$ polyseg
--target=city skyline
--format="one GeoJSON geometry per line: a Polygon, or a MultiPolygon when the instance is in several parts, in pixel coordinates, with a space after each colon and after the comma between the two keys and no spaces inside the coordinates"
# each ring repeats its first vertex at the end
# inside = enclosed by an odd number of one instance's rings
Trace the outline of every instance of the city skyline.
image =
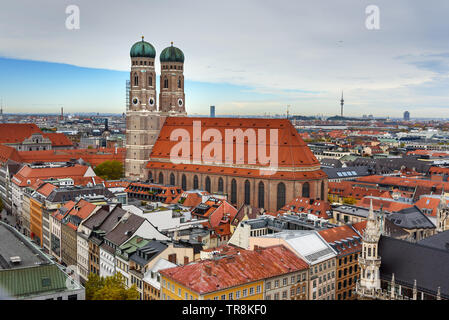
{"type": "Polygon", "coordinates": [[[369,30],[365,27],[367,0],[356,4],[349,1],[314,4],[279,2],[275,5],[265,2],[237,4],[233,1],[223,4],[196,1],[188,5],[168,1],[163,3],[143,1],[127,4],[99,1],[92,3],[77,1],[80,12],[80,30],[68,30],[65,25],[68,2],[47,6],[27,1],[6,4],[0,15],[0,70],[0,95],[6,113],[55,112],[62,106],[67,113],[98,111],[120,113],[125,112],[125,82],[129,77],[129,47],[143,36],[156,47],[156,74],[160,74],[159,53],[172,41],[185,52],[186,59],[185,78],[186,103],[189,114],[208,115],[210,105],[216,105],[217,115],[230,114],[243,115],[284,114],[289,104],[291,114],[334,116],[340,113],[340,92],[345,91],[345,116],[372,114],[376,117],[387,116],[400,118],[405,110],[410,111],[412,118],[427,117],[445,117],[449,106],[449,98],[446,94],[449,56],[443,33],[437,31],[448,29],[443,15],[448,4],[439,0],[430,9],[425,4],[400,2],[392,4],[382,0],[376,3],[380,11],[380,30],[369,30]],[[142,12],[153,12],[149,19],[136,19],[135,8],[142,12]],[[165,23],[164,12],[170,12],[171,23],[165,23]]]}

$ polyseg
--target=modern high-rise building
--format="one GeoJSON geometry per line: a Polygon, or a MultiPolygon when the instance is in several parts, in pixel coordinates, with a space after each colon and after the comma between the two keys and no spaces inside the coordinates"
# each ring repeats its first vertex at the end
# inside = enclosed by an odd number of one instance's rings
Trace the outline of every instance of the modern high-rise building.
{"type": "Polygon", "coordinates": [[[405,111],[403,117],[403,118],[405,121],[409,121],[410,119],[410,113],[407,111],[405,111]]]}
{"type": "Polygon", "coordinates": [[[130,50],[131,64],[129,98],[129,107],[126,112],[126,144],[125,177],[132,180],[146,180],[145,167],[150,155],[152,148],[166,117],[175,116],[185,116],[184,76],[183,75],[184,55],[182,51],[172,45],[161,52],[160,59],[161,65],[159,107],[157,103],[156,76],[154,64],[156,55],[156,49],[142,37],[141,41],[135,43],[130,50]]]}
{"type": "Polygon", "coordinates": [[[213,118],[215,117],[215,106],[210,106],[210,117],[213,118]]]}

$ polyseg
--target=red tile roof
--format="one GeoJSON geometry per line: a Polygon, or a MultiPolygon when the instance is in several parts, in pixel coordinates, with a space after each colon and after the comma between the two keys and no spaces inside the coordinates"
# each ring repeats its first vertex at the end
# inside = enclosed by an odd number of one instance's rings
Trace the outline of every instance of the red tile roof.
{"type": "Polygon", "coordinates": [[[68,213],[69,214],[73,216],[77,216],[83,220],[87,218],[97,207],[97,206],[88,202],[84,200],[79,200],[71,209],[68,213]]]}
{"type": "Polygon", "coordinates": [[[30,124],[8,123],[2,123],[0,126],[0,144],[15,144],[23,142],[27,138],[31,137],[32,133],[42,133],[40,129],[34,124],[30,124]]]}
{"type": "Polygon", "coordinates": [[[380,196],[384,191],[379,190],[369,185],[365,187],[354,186],[354,182],[350,181],[343,181],[339,182],[328,182],[329,188],[329,194],[336,195],[343,197],[350,197],[359,200],[366,196],[380,196]]]}
{"type": "Polygon", "coordinates": [[[127,188],[130,184],[130,182],[124,181],[105,181],[104,183],[106,188],[119,188],[117,187],[127,188]]]}
{"type": "Polygon", "coordinates": [[[440,191],[444,185],[445,190],[449,190],[449,182],[446,182],[429,180],[410,178],[404,178],[400,177],[388,176],[373,175],[371,176],[361,177],[356,180],[362,182],[372,183],[400,187],[400,186],[407,187],[414,187],[418,186],[428,188],[435,187],[440,191]]]}
{"type": "Polygon", "coordinates": [[[360,251],[362,247],[361,242],[357,241],[353,241],[350,245],[345,245],[343,240],[354,237],[355,236],[360,237],[355,230],[348,225],[331,228],[319,231],[319,233],[327,243],[336,243],[336,241],[342,242],[337,247],[339,256],[344,255],[355,252],[360,251]]]}
{"type": "MultiPolygon", "coordinates": [[[[416,206],[422,211],[422,209],[426,209],[431,210],[430,214],[423,212],[425,214],[428,216],[430,215],[430,216],[436,217],[437,210],[441,200],[440,198],[427,197],[423,196],[415,203],[415,207],[416,206]]],[[[446,203],[449,203],[449,201],[447,198],[446,203]]]]}
{"type": "Polygon", "coordinates": [[[431,167],[429,170],[429,174],[433,174],[444,175],[444,174],[448,175],[449,173],[449,168],[439,167],[431,167]]]}
{"type": "Polygon", "coordinates": [[[389,213],[401,211],[400,210],[408,208],[413,207],[413,204],[404,203],[404,202],[395,201],[387,199],[380,199],[367,196],[360,200],[356,203],[356,206],[360,207],[369,208],[371,200],[372,200],[373,208],[374,210],[378,210],[382,207],[383,211],[389,212],[391,212],[389,213]]]}
{"type": "Polygon", "coordinates": [[[73,146],[73,144],[71,140],[67,138],[65,134],[61,133],[43,133],[43,136],[48,138],[51,140],[52,144],[52,146],[59,147],[69,147],[73,146]]]}
{"type": "Polygon", "coordinates": [[[15,148],[0,144],[0,164],[2,164],[6,162],[8,160],[12,160],[17,162],[21,162],[22,160],[17,151],[15,148]]]}
{"type": "MultiPolygon", "coordinates": [[[[244,153],[242,158],[237,159],[237,152],[233,152],[232,158],[227,158],[226,147],[226,130],[239,130],[254,129],[257,133],[255,138],[260,139],[265,145],[268,154],[272,142],[269,132],[272,128],[278,131],[278,171],[272,175],[263,175],[263,177],[270,179],[302,180],[319,179],[326,176],[324,172],[320,170],[318,161],[288,119],[252,119],[230,118],[197,118],[171,117],[166,119],[158,138],[152,150],[147,168],[166,169],[194,172],[213,173],[224,175],[247,176],[256,177],[261,175],[259,170],[270,165],[261,163],[258,156],[254,165],[260,169],[238,167],[237,161],[242,161],[244,165],[248,165],[248,138],[239,144],[237,139],[234,143],[236,151],[241,146],[244,153]],[[222,162],[232,161],[234,167],[212,166],[204,162],[197,164],[175,164],[171,162],[170,153],[179,142],[170,140],[175,130],[184,129],[189,135],[190,154],[185,159],[179,154],[179,159],[190,163],[194,162],[193,147],[193,121],[201,122],[201,135],[208,129],[213,129],[220,133],[223,140],[221,144],[222,162]],[[267,130],[267,137],[263,140],[260,133],[262,129],[267,130]],[[282,171],[282,168],[292,168],[298,170],[282,171]]],[[[201,150],[210,145],[210,141],[201,141],[201,150]]]]}
{"type": "Polygon", "coordinates": [[[22,161],[26,163],[41,162],[66,162],[72,159],[82,159],[93,166],[96,166],[105,161],[114,160],[124,163],[126,148],[117,148],[117,154],[115,148],[101,148],[99,149],[71,149],[51,150],[29,151],[23,151],[18,153],[22,161]]]}
{"type": "Polygon", "coordinates": [[[55,185],[49,183],[45,183],[37,189],[37,193],[38,192],[44,196],[47,197],[50,195],[53,190],[57,188],[55,185]]]}
{"type": "MultiPolygon", "coordinates": [[[[43,180],[53,178],[57,179],[60,178],[72,178],[76,186],[80,184],[84,185],[92,181],[92,177],[84,177],[85,174],[89,167],[87,166],[76,165],[71,167],[43,168],[32,168],[28,166],[23,166],[13,177],[12,182],[22,187],[34,184],[38,179],[43,180]]],[[[99,177],[95,177],[97,182],[101,182],[103,180],[99,177]]]]}
{"type": "Polygon", "coordinates": [[[310,198],[297,197],[290,202],[279,210],[278,213],[282,214],[287,212],[302,213],[309,213],[317,216],[320,218],[328,219],[330,218],[326,211],[331,211],[331,206],[327,201],[321,200],[310,199],[310,198]]]}
{"type": "Polygon", "coordinates": [[[71,210],[75,204],[75,202],[70,200],[71,201],[66,202],[63,206],[52,214],[53,217],[60,221],[62,221],[62,220],[67,213],[67,212],[71,210]],[[67,210],[64,214],[63,214],[60,209],[63,208],[67,210]]]}
{"type": "Polygon", "coordinates": [[[264,279],[294,272],[308,269],[308,264],[282,245],[278,245],[270,247],[257,249],[253,251],[245,250],[239,250],[239,254],[234,253],[228,256],[214,260],[205,260],[192,264],[161,270],[160,273],[167,278],[176,282],[191,290],[200,294],[205,294],[248,283],[264,279]]]}

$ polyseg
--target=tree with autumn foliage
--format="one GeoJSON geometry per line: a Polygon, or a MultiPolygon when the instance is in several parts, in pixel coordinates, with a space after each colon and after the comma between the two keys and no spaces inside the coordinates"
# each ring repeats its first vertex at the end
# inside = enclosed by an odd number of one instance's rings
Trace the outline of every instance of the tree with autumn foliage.
{"type": "Polygon", "coordinates": [[[116,273],[115,275],[107,277],[101,277],[98,275],[93,273],[89,273],[88,280],[85,285],[85,292],[86,300],[139,300],[139,291],[138,293],[135,283],[130,288],[126,288],[125,279],[121,273],[116,273]]]}

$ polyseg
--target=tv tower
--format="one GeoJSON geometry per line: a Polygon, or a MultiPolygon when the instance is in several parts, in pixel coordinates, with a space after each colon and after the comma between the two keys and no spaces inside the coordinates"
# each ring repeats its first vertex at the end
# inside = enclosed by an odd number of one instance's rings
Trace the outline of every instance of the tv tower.
{"type": "Polygon", "coordinates": [[[342,90],[341,102],[340,100],[341,106],[341,117],[343,117],[344,100],[343,96],[343,92],[342,90]]]}

